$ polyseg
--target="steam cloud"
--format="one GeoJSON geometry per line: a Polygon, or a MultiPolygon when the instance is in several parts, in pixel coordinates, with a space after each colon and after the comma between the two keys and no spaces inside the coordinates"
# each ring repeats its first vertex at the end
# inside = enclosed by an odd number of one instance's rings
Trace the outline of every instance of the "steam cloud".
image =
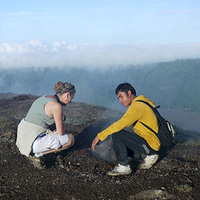
{"type": "Polygon", "coordinates": [[[78,45],[72,44],[68,44],[65,41],[61,42],[56,42],[49,44],[37,40],[35,41],[29,41],[25,43],[18,43],[12,44],[4,43],[0,44],[0,68],[43,67],[87,67],[88,69],[108,67],[109,66],[124,66],[136,64],[142,64],[156,62],[160,62],[173,61],[177,59],[198,58],[200,57],[200,43],[181,43],[168,44],[170,43],[162,44],[145,44],[123,45],[92,45],[87,43],[78,45]]]}

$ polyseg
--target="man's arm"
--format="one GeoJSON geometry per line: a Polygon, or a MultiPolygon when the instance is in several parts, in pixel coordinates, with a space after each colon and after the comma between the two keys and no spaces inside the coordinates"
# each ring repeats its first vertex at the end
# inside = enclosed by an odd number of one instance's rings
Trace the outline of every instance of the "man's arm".
{"type": "Polygon", "coordinates": [[[131,107],[130,106],[126,113],[122,116],[122,118],[112,124],[106,129],[98,134],[98,138],[102,141],[106,139],[109,135],[111,135],[116,132],[118,132],[125,128],[126,127],[130,126],[135,122],[141,118],[141,112],[134,108],[134,106],[131,107]]]}
{"type": "Polygon", "coordinates": [[[92,150],[94,150],[96,145],[98,144],[99,140],[103,141],[104,140],[110,135],[123,129],[131,125],[141,117],[141,113],[133,106],[131,106],[124,115],[123,115],[121,119],[120,119],[116,122],[112,124],[106,129],[98,134],[95,138],[92,143],[92,150]]]}

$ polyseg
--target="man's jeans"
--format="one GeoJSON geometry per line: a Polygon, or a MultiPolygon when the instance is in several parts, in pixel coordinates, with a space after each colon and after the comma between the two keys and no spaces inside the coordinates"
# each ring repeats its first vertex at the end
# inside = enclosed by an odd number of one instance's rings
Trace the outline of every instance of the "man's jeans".
{"type": "Polygon", "coordinates": [[[124,130],[122,130],[113,134],[112,135],[113,142],[113,146],[118,162],[119,163],[123,165],[127,165],[128,163],[127,151],[127,147],[133,151],[138,153],[140,155],[144,156],[144,158],[148,155],[155,154],[155,151],[152,149],[150,147],[146,141],[144,139],[133,132],[131,132],[124,130]]]}

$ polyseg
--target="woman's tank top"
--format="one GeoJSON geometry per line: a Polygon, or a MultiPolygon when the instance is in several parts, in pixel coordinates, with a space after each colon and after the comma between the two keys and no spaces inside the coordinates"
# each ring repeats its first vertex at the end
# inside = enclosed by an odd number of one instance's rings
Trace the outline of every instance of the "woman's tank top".
{"type": "Polygon", "coordinates": [[[57,101],[56,99],[52,98],[48,98],[44,96],[41,97],[34,101],[25,118],[25,121],[38,125],[44,128],[48,128],[51,125],[55,123],[54,118],[52,118],[46,115],[45,110],[45,106],[48,102],[53,101],[57,101]]]}

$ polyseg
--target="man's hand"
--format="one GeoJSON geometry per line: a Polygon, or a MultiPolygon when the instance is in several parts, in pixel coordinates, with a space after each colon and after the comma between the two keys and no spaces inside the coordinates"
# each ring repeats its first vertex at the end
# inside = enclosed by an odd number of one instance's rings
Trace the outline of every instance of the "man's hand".
{"type": "Polygon", "coordinates": [[[95,150],[95,146],[98,144],[99,140],[98,136],[96,136],[92,143],[92,150],[94,151],[95,150]]]}

